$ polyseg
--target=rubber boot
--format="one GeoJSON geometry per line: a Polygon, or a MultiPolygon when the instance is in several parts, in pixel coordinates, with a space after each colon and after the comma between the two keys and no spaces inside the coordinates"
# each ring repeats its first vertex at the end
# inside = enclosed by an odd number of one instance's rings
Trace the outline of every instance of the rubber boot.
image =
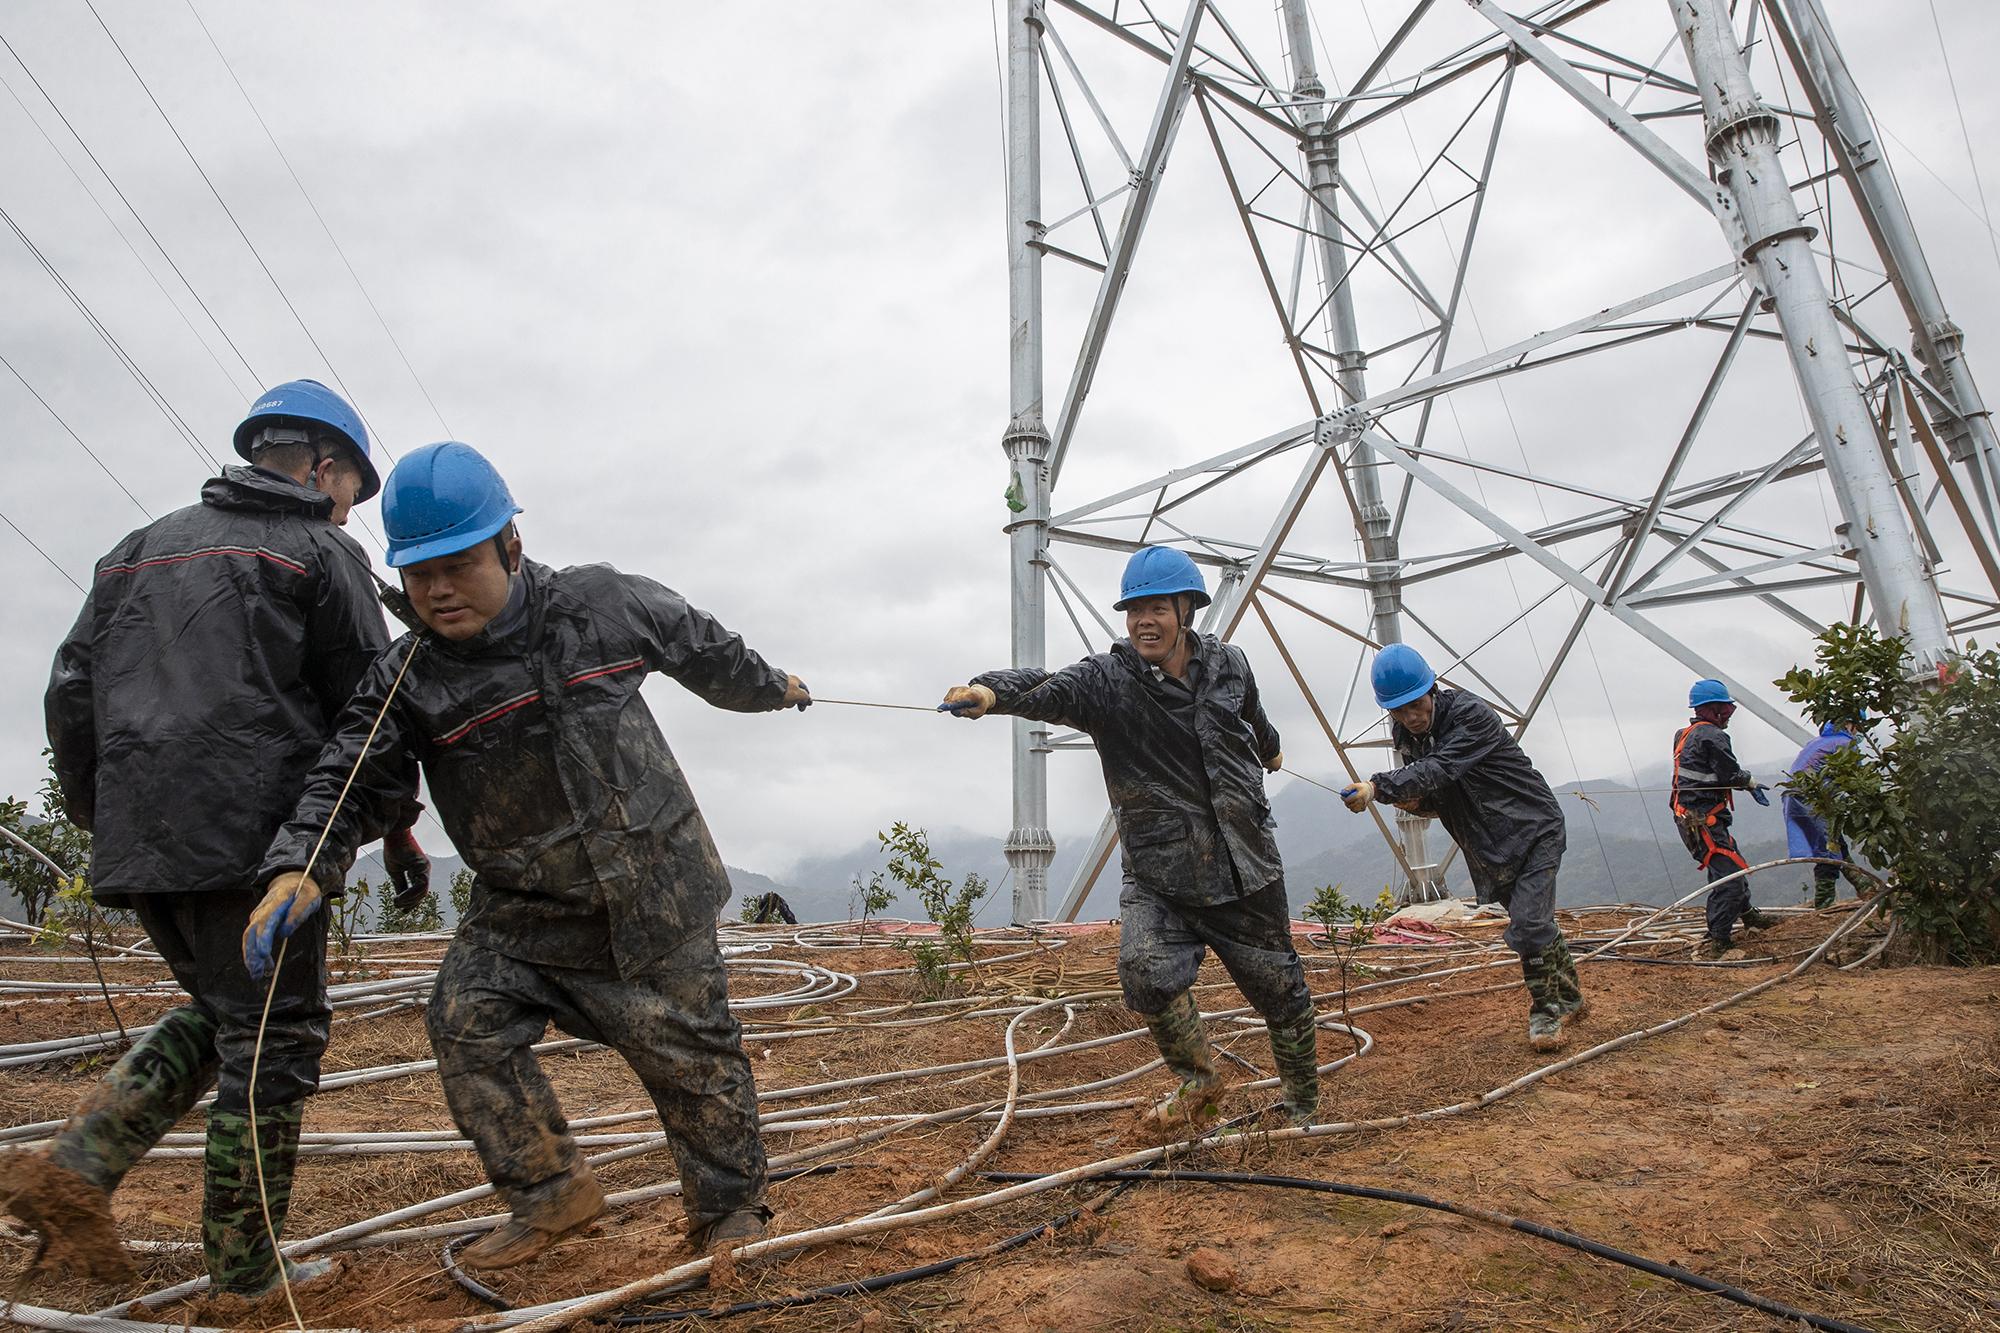
{"type": "Polygon", "coordinates": [[[1732,940],[1728,937],[1718,937],[1710,935],[1705,937],[1696,950],[1695,955],[1698,959],[1709,961],[1719,961],[1725,959],[1733,951],[1732,940]]]}
{"type": "Polygon", "coordinates": [[[1560,985],[1556,977],[1557,968],[1556,947],[1552,945],[1535,955],[1525,956],[1521,960],[1524,979],[1531,998],[1528,1032],[1530,1045],[1534,1050],[1544,1052],[1560,1050],[1566,1042],[1564,1027],[1566,1012],[1562,1006],[1560,985]]]}
{"type": "Polygon", "coordinates": [[[1824,876],[1816,876],[1814,882],[1813,905],[1816,910],[1823,910],[1834,906],[1837,899],[1837,877],[1832,874],[1824,876]]]}
{"type": "Polygon", "coordinates": [[[1286,1023],[1269,1022],[1268,1031],[1286,1113],[1292,1126],[1311,1124],[1318,1108],[1319,1092],[1316,1013],[1308,1007],[1300,1016],[1286,1023]]]}
{"type": "Polygon", "coordinates": [[[508,1221],[462,1252],[458,1261],[462,1267],[477,1270],[508,1268],[536,1257],[563,1238],[587,1226],[605,1211],[605,1197],[588,1164],[580,1159],[569,1173],[527,1189],[507,1191],[512,1214],[508,1221]]]}
{"type": "Polygon", "coordinates": [[[1575,960],[1569,949],[1566,939],[1559,936],[1557,940],[1544,954],[1553,957],[1553,977],[1557,999],[1557,1007],[1565,1020],[1580,1019],[1588,1015],[1589,1003],[1582,990],[1575,960]]]}
{"type": "Polygon", "coordinates": [[[1745,929],[1761,931],[1770,929],[1779,924],[1778,919],[1752,906],[1746,906],[1740,917],[1740,922],[1745,929]]]}
{"type": "Polygon", "coordinates": [[[106,1281],[131,1277],[131,1266],[110,1211],[110,1197],[128,1170],[192,1107],[215,1078],[215,1020],[190,1006],[170,1011],[112,1067],[43,1150],[9,1154],[0,1205],[42,1236],[33,1267],[51,1265],[106,1281]]]}
{"type": "Polygon", "coordinates": [[[1196,1122],[1212,1112],[1223,1091],[1223,1080],[1214,1067],[1211,1050],[1192,992],[1182,992],[1160,1013],[1144,1017],[1168,1069],[1182,1080],[1180,1086],[1149,1110],[1146,1119],[1162,1127],[1196,1122]]]}
{"type": "MultiPolygon", "coordinates": [[[[303,1112],[303,1103],[258,1108],[255,1133],[249,1115],[215,1108],[210,1109],[204,1161],[203,1251],[212,1290],[252,1298],[261,1296],[280,1286],[279,1263],[271,1238],[281,1236],[289,1211],[303,1112]]],[[[285,1261],[285,1277],[293,1286],[323,1275],[331,1268],[328,1260],[285,1261]]]]}

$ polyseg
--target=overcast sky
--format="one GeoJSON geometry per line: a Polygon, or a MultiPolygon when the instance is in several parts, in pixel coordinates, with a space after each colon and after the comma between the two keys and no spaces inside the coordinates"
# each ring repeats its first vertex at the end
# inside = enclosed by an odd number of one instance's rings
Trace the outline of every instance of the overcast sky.
{"type": "MultiPolygon", "coordinates": [[[[0,203],[213,454],[263,385],[305,375],[343,382],[377,433],[380,461],[447,435],[484,449],[512,483],[530,555],[557,565],[604,560],[673,585],[825,696],[916,703],[1006,658],[1006,254],[995,32],[987,5],[345,5],[97,0],[100,13],[271,272],[267,274],[82,0],[21,0],[0,10],[0,99],[0,203]],[[318,222],[249,106],[252,102],[317,206],[318,222]]],[[[1057,508],[1268,433],[1308,416],[1198,120],[1191,113],[1057,508]]],[[[1008,825],[1006,728],[847,707],[751,718],[716,712],[661,681],[647,687],[729,862],[781,876],[796,858],[852,846],[895,819],[1003,833],[1008,825]]],[[[1,511],[77,583],[124,532],[193,498],[208,469],[12,232],[0,232],[0,350],[76,435],[0,368],[1,511]]],[[[1509,122],[1473,311],[1493,347],[1729,258],[1714,224],[1527,70],[1509,122]]],[[[1926,3],[1824,0],[1875,110],[1969,355],[2000,393],[2000,268],[1926,3]]],[[[1463,404],[1451,447],[1643,494],[1717,349],[1714,342],[1626,357],[1617,373],[1463,404]]],[[[1689,673],[1615,626],[1593,628],[1585,674],[1565,678],[1528,743],[1552,778],[1619,776],[1660,761],[1689,673]]],[[[0,646],[0,793],[37,785],[47,663],[81,596],[15,532],[0,528],[11,610],[0,646]]],[[[2000,29],[1983,0],[1935,0],[1980,170],[2000,189],[2000,29]]],[[[1675,629],[1759,680],[1809,652],[1797,632],[1734,604],[1675,629]]],[[[1548,583],[1498,572],[1424,612],[1441,632],[1476,642],[1548,583]]],[[[1142,137],[1158,67],[1075,35],[1128,146],[1142,137]]],[[[1357,72],[1402,7],[1321,0],[1317,16],[1334,81],[1357,72]]],[[[1296,766],[1331,776],[1336,766],[1265,639],[1246,635],[1296,766]]],[[[1647,60],[1673,39],[1664,0],[1617,0],[1591,33],[1647,60]]],[[[1094,827],[1102,793],[1088,755],[1056,755],[1054,824],[1061,837],[1094,827]]],[[[1051,272],[1050,394],[1059,396],[1093,278],[1051,272]]],[[[1745,382],[1740,414],[1772,439],[1798,429],[1798,404],[1781,377],[1745,382]]],[[[1377,137],[1362,170],[1392,200],[1411,178],[1411,143],[1377,137]]],[[[1251,539],[1292,466],[1212,514],[1251,539]]],[[[1534,641],[1497,649],[1503,673],[1550,649],[1570,613],[1553,604],[1534,641]]],[[[1265,60],[1278,58],[1268,2],[1227,11],[1265,60]]],[[[1303,649],[1338,704],[1353,658],[1303,649]]],[[[1073,563],[1092,598],[1108,607],[1117,560],[1073,563]]],[[[1352,554],[1337,507],[1304,548],[1352,554]]],[[[1824,498],[1787,500],[1802,531],[1827,532],[1824,498]]],[[[1776,732],[1747,726],[1742,748],[1766,759],[1790,750],[1776,732]]],[[[1051,659],[1077,656],[1080,641],[1054,623],[1051,659]]],[[[1700,152],[1692,123],[1660,122],[1687,153],[1700,152]]],[[[1439,21],[1475,35],[1463,6],[1438,6],[1439,21]]],[[[1397,132],[1430,143],[1437,115],[1397,132]]],[[[1717,440],[1714,472],[1746,445],[1717,440]]]]}

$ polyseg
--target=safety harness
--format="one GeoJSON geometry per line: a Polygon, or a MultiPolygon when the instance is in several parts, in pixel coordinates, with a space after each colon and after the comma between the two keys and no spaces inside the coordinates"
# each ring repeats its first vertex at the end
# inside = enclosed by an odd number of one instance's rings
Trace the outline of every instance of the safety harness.
{"type": "Polygon", "coordinates": [[[1717,845],[1712,832],[1719,809],[1733,808],[1734,792],[1723,786],[1717,774],[1687,767],[1683,758],[1685,746],[1699,728],[1714,724],[1697,719],[1678,732],[1675,739],[1671,797],[1671,807],[1676,820],[1691,837],[1698,835],[1701,845],[1700,867],[1705,870],[1718,854],[1739,869],[1747,869],[1747,863],[1736,849],[1717,845]],[[1722,790],[1724,794],[1720,804],[1703,815],[1686,809],[1682,799],[1683,782],[1711,791],[1722,790]]]}

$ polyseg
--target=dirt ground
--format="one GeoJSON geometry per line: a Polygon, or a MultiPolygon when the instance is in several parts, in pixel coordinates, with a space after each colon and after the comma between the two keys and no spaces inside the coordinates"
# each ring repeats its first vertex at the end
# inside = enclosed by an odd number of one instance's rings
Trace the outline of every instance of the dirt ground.
{"type": "MultiPolygon", "coordinates": [[[[2000,969],[1869,968],[1845,973],[1823,966],[1739,1005],[1605,1055],[1476,1111],[1394,1129],[1287,1144],[1244,1133],[1176,1155],[1177,1167],[1318,1178],[1409,1191],[1524,1218],[1683,1267],[1803,1309],[1883,1330],[2000,1329],[2000,969]]],[[[679,1304],[766,1300],[965,1254],[1084,1206],[1080,1219],[1021,1247],[877,1293],[680,1326],[794,1330],[1775,1329],[1778,1319],[1509,1229],[1403,1205],[1252,1186],[1098,1183],[1056,1190],[964,1217],[759,1264],[679,1304]]],[[[1385,1116],[1452,1105],[1548,1063],[1526,1047],[1524,992],[1479,990],[1519,975],[1507,966],[1355,995],[1353,1004],[1420,996],[1423,1001],[1356,1015],[1376,1048],[1323,1081],[1322,1121],[1385,1116]]],[[[841,1001],[753,1013],[745,1043],[764,1089],[999,1054],[1004,1020],[945,1008],[928,1027],[840,1026],[804,1037],[771,1037],[912,997],[909,977],[870,977],[841,1001]]],[[[308,1327],[442,1327],[491,1312],[450,1279],[434,1239],[345,1253],[334,1276],[297,1291],[308,1327]]],[[[922,1186],[967,1155],[991,1125],[962,1123],[908,1131],[838,1157],[844,1169],[773,1185],[778,1230],[844,1221],[922,1186]]],[[[517,1304],[584,1294],[685,1261],[677,1199],[616,1209],[595,1230],[491,1284],[517,1304]]],[[[482,1182],[470,1152],[303,1159],[288,1236],[298,1238],[482,1182]]],[[[1584,968],[1592,1007],[1569,1051],[1666,1021],[1786,969],[1771,963],[1716,967],[1601,960],[1584,968]]],[[[987,1167],[1040,1173],[1104,1158],[1152,1143],[1129,1111],[1018,1120],[987,1167]]],[[[307,1131],[449,1129],[437,1080],[429,1074],[325,1093],[309,1106],[307,1131]]],[[[115,1198],[128,1239],[185,1242],[199,1237],[200,1163],[184,1158],[143,1163],[115,1198]]],[[[985,992],[1054,995],[1113,985],[1116,939],[1110,931],[1078,937],[1048,958],[982,968],[985,992]]],[[[572,1119],[646,1107],[643,1093],[615,1054],[552,1055],[545,1061],[572,1119]]],[[[90,1059],[7,1070],[0,1078],[0,1124],[60,1118],[103,1066],[90,1059]]],[[[336,1026],[329,1072],[428,1057],[420,1016],[410,1011],[336,1026]]],[[[0,1232],[0,1296],[69,1309],[96,1309],[133,1293],[27,1270],[31,1243],[0,1232]]],[[[0,1045],[107,1028],[101,1000],[0,1004],[0,1045]]],[[[1152,1055],[1144,1037],[1027,1065],[1023,1091],[1066,1086],[1132,1069],[1152,1055]]],[[[999,1070],[947,1088],[938,1077],[893,1086],[871,1110],[928,1111],[1005,1093],[999,1070]]],[[[161,1319],[247,1328],[289,1325],[283,1305],[214,1298],[170,1306],[161,1319]]],[[[899,965],[890,949],[790,951],[780,942],[769,955],[852,972],[899,965]]],[[[1063,1041],[1128,1031],[1135,1021],[1115,1000],[1078,1004],[1063,1041]]],[[[137,1252],[143,1290],[199,1274],[198,1252],[137,1252]]],[[[672,1179],[672,1158],[662,1151],[602,1169],[607,1191],[672,1179]]],[[[1764,941],[1779,956],[1810,948],[1838,918],[1799,915],[1764,941]]],[[[75,979],[88,969],[34,963],[19,949],[0,958],[0,976],[75,979]]],[[[1263,1036],[1210,1025],[1260,1075],[1270,1064],[1263,1036]]],[[[1209,1011],[1241,1003],[1211,962],[1198,996],[1209,1011]]],[[[1024,1047],[1052,1038],[1064,1023],[1058,1008],[1022,1024],[1024,1047]]],[[[823,1130],[768,1135],[774,1157],[835,1135],[823,1130]]],[[[1169,1083],[1157,1072],[1094,1097],[1157,1096],[1169,1083]]],[[[1339,991],[1334,957],[1308,953],[1314,990],[1339,991]]],[[[1373,981],[1416,954],[1364,954],[1373,981]]],[[[127,1023],[157,1015],[164,1000],[120,1001],[127,1023]]],[[[790,981],[753,976],[737,993],[782,990],[790,981]]],[[[1343,1035],[1325,1032],[1323,1061],[1350,1047],[1343,1035]]],[[[491,1213],[492,1200],[424,1221],[491,1213]]],[[[1241,1095],[1224,1113],[1254,1113],[1263,1102],[1241,1095]]],[[[968,1181],[951,1199],[994,1187],[968,1181]]]]}

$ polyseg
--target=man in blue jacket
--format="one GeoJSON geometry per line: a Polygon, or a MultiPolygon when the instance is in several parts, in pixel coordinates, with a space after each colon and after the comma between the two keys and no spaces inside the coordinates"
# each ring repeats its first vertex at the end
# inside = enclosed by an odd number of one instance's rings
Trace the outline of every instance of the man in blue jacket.
{"type": "MultiPolygon", "coordinates": [[[[1843,843],[1830,836],[1826,823],[1789,788],[1782,799],[1790,857],[1817,857],[1845,861],[1849,859],[1843,843]]],[[[1793,776],[1815,769],[1836,752],[1855,744],[1855,729],[1832,721],[1821,726],[1820,734],[1800,751],[1788,771],[1793,776]]],[[[1836,903],[1838,879],[1844,872],[1851,883],[1864,895],[1873,889],[1862,876],[1823,860],[1813,866],[1813,904],[1816,909],[1830,908],[1836,903]]]]}
{"type": "Polygon", "coordinates": [[[523,558],[512,496],[493,465],[468,445],[451,441],[412,450],[391,473],[382,502],[389,557],[427,631],[394,642],[365,676],[259,872],[268,889],[241,942],[253,975],[281,965],[272,948],[317,913],[322,890],[368,825],[415,794],[420,765],[441,823],[475,875],[471,902],[442,963],[426,1019],[450,1111],[511,1211],[511,1220],[460,1254],[462,1265],[489,1270],[527,1261],[602,1213],[605,1198],[570,1135],[556,1096],[531,1049],[549,1023],[619,1051],[652,1098],[680,1171],[690,1242],[698,1248],[760,1236],[769,1217],[754,1084],[728,997],[715,926],[730,883],[688,784],[639,691],[649,673],[664,673],[714,706],[749,713],[810,704],[804,685],[770,665],[712,617],[661,584],[598,564],[556,570],[523,558]]]}
{"type": "Polygon", "coordinates": [[[1504,938],[1519,956],[1530,997],[1529,1040],[1536,1050],[1554,1050],[1564,1045],[1566,1022],[1587,1012],[1575,964],[1554,918],[1557,877],[1566,845],[1566,824],[1554,794],[1490,705],[1466,691],[1443,688],[1421,654],[1405,644],[1390,644],[1377,655],[1370,676],[1377,703],[1389,713],[1398,767],[1349,787],[1341,793],[1350,811],[1365,812],[1371,800],[1389,803],[1441,821],[1463,855],[1479,902],[1499,902],[1510,914],[1504,938]]]}
{"type": "Polygon", "coordinates": [[[1200,571],[1186,554],[1167,547],[1146,547],[1129,559],[1116,608],[1126,613],[1128,639],[1053,674],[1037,670],[993,670],[947,692],[944,702],[961,716],[1013,715],[1074,727],[1093,736],[1124,852],[1119,975],[1126,1004],[1144,1017],[1168,1067],[1182,1082],[1151,1114],[1163,1126],[1195,1121],[1211,1112],[1223,1089],[1191,990],[1206,949],[1213,950],[1245,997],[1266,1020],[1287,1113],[1296,1124],[1310,1123],[1318,1105],[1317,1020],[1290,931],[1289,905],[1263,775],[1282,765],[1279,738],[1262,709],[1249,661],[1240,648],[1188,628],[1192,611],[1210,602],[1200,571]]]}

